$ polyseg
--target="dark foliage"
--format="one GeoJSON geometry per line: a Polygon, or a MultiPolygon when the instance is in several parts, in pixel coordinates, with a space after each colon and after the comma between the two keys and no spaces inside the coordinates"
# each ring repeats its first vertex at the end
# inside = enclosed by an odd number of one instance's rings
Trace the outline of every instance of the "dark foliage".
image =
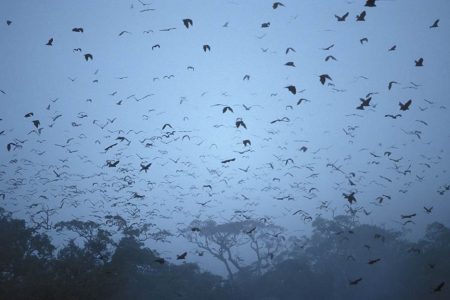
{"type": "Polygon", "coordinates": [[[316,219],[313,224],[314,231],[311,237],[286,241],[286,250],[279,252],[270,262],[271,266],[261,273],[256,263],[240,269],[228,280],[201,270],[196,264],[186,263],[179,265],[158,261],[159,256],[141,243],[135,234],[125,234],[116,244],[109,233],[93,222],[70,221],[61,223],[56,226],[59,231],[64,229],[77,233],[84,241],[81,246],[74,240],[70,240],[65,246],[57,251],[47,236],[29,228],[23,220],[17,220],[0,208],[0,299],[230,299],[449,299],[450,265],[450,230],[437,222],[429,225],[424,238],[416,243],[403,239],[401,234],[374,226],[354,224],[349,217],[339,216],[332,220],[316,219]]]}

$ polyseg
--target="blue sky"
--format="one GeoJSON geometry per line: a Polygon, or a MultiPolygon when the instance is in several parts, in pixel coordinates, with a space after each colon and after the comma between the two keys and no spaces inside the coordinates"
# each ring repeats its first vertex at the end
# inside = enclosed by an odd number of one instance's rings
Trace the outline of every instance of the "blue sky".
{"type": "MultiPolygon", "coordinates": [[[[0,192],[6,195],[1,205],[28,219],[44,207],[55,210],[51,223],[73,218],[100,221],[105,214],[119,213],[133,222],[150,222],[175,233],[195,219],[213,219],[223,222],[237,217],[234,211],[243,210],[252,218],[268,217],[274,223],[285,227],[293,234],[307,233],[310,225],[291,213],[301,208],[313,217],[344,213],[348,208],[342,193],[356,192],[359,221],[411,231],[412,238],[423,231],[424,225],[434,221],[444,222],[448,227],[450,218],[449,191],[439,194],[450,182],[448,82],[450,61],[449,52],[449,1],[378,1],[375,8],[364,7],[365,1],[282,1],[285,6],[273,10],[271,1],[154,1],[149,5],[134,1],[5,1],[0,2],[1,74],[0,79],[0,134],[1,152],[0,192]],[[373,93],[370,107],[360,111],[356,108],[367,93],[373,93]],[[415,224],[402,225],[400,215],[416,213],[415,224]],[[398,102],[412,101],[409,111],[400,111],[398,102]],[[320,74],[330,74],[332,86],[319,81],[320,74]],[[366,22],[356,22],[356,14],[367,11],[366,22]],[[106,160],[121,160],[116,168],[105,167],[106,160]],[[236,118],[242,118],[248,129],[235,128],[236,118]],[[153,163],[147,173],[140,172],[140,163],[153,163]],[[31,132],[34,128],[32,120],[39,120],[42,133],[31,132]],[[380,205],[375,199],[383,194],[392,196],[380,205]],[[298,93],[294,96],[284,87],[295,84],[298,93]],[[186,28],[181,21],[186,18],[193,19],[193,26],[186,28]],[[346,22],[338,22],[334,16],[347,13],[346,22]],[[424,57],[424,67],[415,67],[414,61],[424,57]],[[318,209],[323,200],[330,204],[328,209],[318,209]],[[385,115],[399,113],[403,116],[393,120],[385,115]],[[434,207],[432,214],[425,213],[423,206],[434,207]],[[222,113],[223,106],[230,106],[234,112],[222,113]],[[270,122],[287,116],[289,122],[270,122]],[[133,199],[132,194],[146,195],[144,199],[133,199]],[[93,54],[93,60],[85,61],[85,53],[93,54]],[[251,140],[251,146],[243,147],[243,139],[251,140]],[[439,18],[439,28],[428,28],[439,18]],[[202,46],[209,44],[212,50],[204,53],[202,46]],[[231,158],[237,159],[227,165],[220,162],[231,158]],[[389,81],[399,82],[388,91],[389,81]],[[9,142],[19,146],[7,151],[9,142]],[[115,140],[119,136],[127,138],[131,142],[115,140]],[[329,54],[338,60],[324,61],[329,54]],[[173,129],[161,130],[167,122],[173,129]],[[288,47],[294,48],[295,52],[284,53],[288,47]],[[285,66],[286,62],[294,62],[296,67],[285,66]],[[296,105],[300,97],[309,100],[296,105]],[[71,31],[82,26],[83,33],[71,31]],[[197,202],[212,201],[204,207],[197,202]],[[105,153],[104,148],[119,143],[105,153]],[[342,172],[333,169],[330,164],[340,167],[342,172]],[[361,209],[373,212],[367,217],[361,209]],[[34,114],[30,119],[23,116],[30,112],[34,114]],[[51,37],[54,45],[45,45],[51,37]],[[268,29],[260,26],[270,21],[268,29]],[[329,51],[321,49],[335,44],[329,51]],[[395,44],[396,51],[388,51],[395,44]]],[[[153,245],[169,255],[178,247],[188,247],[182,238],[173,238],[170,244],[153,245]]]]}

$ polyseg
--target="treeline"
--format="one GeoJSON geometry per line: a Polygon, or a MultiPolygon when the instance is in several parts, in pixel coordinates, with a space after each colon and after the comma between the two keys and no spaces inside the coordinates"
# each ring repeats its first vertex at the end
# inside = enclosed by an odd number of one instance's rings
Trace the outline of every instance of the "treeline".
{"type": "Polygon", "coordinates": [[[310,237],[299,239],[294,238],[286,239],[285,246],[276,253],[270,253],[270,266],[262,273],[257,272],[257,262],[242,268],[228,280],[201,270],[197,265],[186,262],[178,266],[166,261],[140,241],[136,231],[125,231],[121,239],[115,242],[109,232],[94,222],[69,221],[58,224],[59,228],[75,232],[84,242],[79,244],[71,240],[62,248],[57,250],[47,235],[37,232],[22,220],[12,218],[10,214],[0,208],[0,299],[225,299],[449,299],[450,265],[450,229],[438,223],[430,224],[424,239],[414,243],[403,239],[401,234],[374,226],[354,224],[347,216],[339,216],[332,220],[318,218],[313,222],[314,232],[310,237]]]}

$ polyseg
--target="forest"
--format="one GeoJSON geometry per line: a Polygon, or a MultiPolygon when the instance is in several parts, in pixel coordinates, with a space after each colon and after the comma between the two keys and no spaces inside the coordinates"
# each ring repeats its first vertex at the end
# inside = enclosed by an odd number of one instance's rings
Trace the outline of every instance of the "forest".
{"type": "Polygon", "coordinates": [[[167,260],[151,249],[151,239],[142,239],[145,228],[137,228],[127,224],[120,216],[109,216],[105,224],[75,220],[61,222],[54,225],[54,230],[68,232],[71,237],[66,244],[56,246],[50,237],[37,228],[29,225],[23,220],[17,219],[4,209],[0,207],[0,299],[449,299],[448,283],[450,278],[450,229],[436,222],[429,225],[424,236],[419,241],[409,241],[402,233],[372,225],[360,224],[350,216],[337,216],[332,219],[317,218],[312,222],[313,230],[311,236],[293,237],[285,236],[282,228],[267,223],[251,224],[247,220],[217,225],[214,221],[193,221],[182,235],[203,251],[196,255],[212,255],[224,263],[229,271],[228,277],[224,278],[201,269],[197,264],[189,262],[190,253],[179,254],[176,259],[167,260]],[[255,262],[243,265],[233,248],[247,244],[255,251],[255,262]],[[249,226],[255,226],[248,230],[241,230],[249,226]]]}

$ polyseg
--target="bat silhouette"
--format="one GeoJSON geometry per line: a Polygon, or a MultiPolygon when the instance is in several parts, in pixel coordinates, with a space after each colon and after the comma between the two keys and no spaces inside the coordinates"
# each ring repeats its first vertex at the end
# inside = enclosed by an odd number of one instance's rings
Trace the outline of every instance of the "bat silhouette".
{"type": "Polygon", "coordinates": [[[365,106],[366,107],[370,106],[370,102],[372,98],[373,97],[370,97],[366,99],[360,98],[361,104],[356,108],[363,111],[365,106]]]}
{"type": "Polygon", "coordinates": [[[378,258],[376,259],[370,260],[369,259],[368,264],[372,265],[380,261],[381,259],[382,258],[378,258]]]}
{"type": "Polygon", "coordinates": [[[275,9],[276,9],[281,6],[281,7],[285,7],[285,5],[280,2],[275,2],[274,4],[273,2],[272,8],[275,9]]]}
{"type": "Polygon", "coordinates": [[[334,15],[336,18],[338,22],[344,22],[348,16],[349,14],[349,12],[346,12],[344,15],[340,16],[336,15],[336,14],[334,15]]]}
{"type": "Polygon", "coordinates": [[[319,76],[320,81],[322,84],[323,85],[324,85],[327,79],[331,81],[332,81],[332,78],[327,74],[323,74],[319,76]]]}
{"type": "Polygon", "coordinates": [[[359,15],[356,16],[356,21],[365,21],[366,11],[362,11],[359,15]]]}
{"type": "Polygon", "coordinates": [[[401,215],[401,219],[408,219],[416,216],[416,213],[412,213],[414,214],[406,215],[401,215]]]}
{"type": "Polygon", "coordinates": [[[368,7],[376,7],[375,0],[367,0],[365,6],[368,7]]]}
{"type": "Polygon", "coordinates": [[[290,52],[288,51],[296,52],[294,48],[290,47],[288,47],[285,52],[287,54],[290,52]]]}
{"type": "Polygon", "coordinates": [[[347,201],[351,204],[354,202],[356,202],[356,198],[354,196],[355,192],[351,192],[350,194],[346,194],[344,193],[342,194],[347,201]]]}
{"type": "Polygon", "coordinates": [[[358,278],[354,280],[349,280],[349,284],[352,285],[356,285],[362,280],[361,276],[360,278],[358,278]]]}
{"type": "Polygon", "coordinates": [[[270,122],[272,124],[279,122],[288,122],[291,120],[287,117],[284,117],[280,119],[276,119],[270,122]]]}
{"type": "Polygon", "coordinates": [[[424,206],[425,211],[429,214],[430,213],[432,212],[433,206],[429,208],[428,208],[424,206]]]}
{"type": "Polygon", "coordinates": [[[444,286],[445,285],[445,281],[442,281],[441,283],[436,286],[433,290],[433,292],[440,292],[444,286]]]}
{"type": "Polygon", "coordinates": [[[151,163],[150,163],[146,165],[145,165],[141,163],[140,166],[141,167],[140,172],[145,171],[146,174],[149,169],[149,167],[153,164],[151,163]]]}
{"type": "Polygon", "coordinates": [[[297,101],[297,105],[300,105],[303,101],[308,102],[309,102],[311,101],[305,98],[301,98],[297,101]]]}
{"type": "Polygon", "coordinates": [[[288,91],[289,91],[294,95],[295,95],[297,91],[295,86],[294,85],[291,85],[284,87],[288,89],[288,91]]]}
{"type": "Polygon", "coordinates": [[[388,90],[392,90],[391,89],[393,85],[394,84],[398,84],[398,82],[394,81],[390,81],[388,84],[388,90]]]}
{"type": "Polygon", "coordinates": [[[128,34],[132,34],[131,33],[125,30],[123,31],[122,31],[117,35],[120,36],[121,36],[126,33],[128,34]]]}
{"type": "Polygon", "coordinates": [[[388,115],[385,115],[385,117],[389,117],[393,119],[397,119],[395,118],[400,117],[403,115],[399,114],[394,115],[390,114],[386,114],[388,115]]]}
{"type": "Polygon", "coordinates": [[[233,109],[231,107],[227,106],[225,106],[222,111],[224,113],[227,111],[229,111],[233,113],[234,113],[233,109]]]}
{"type": "Polygon", "coordinates": [[[238,128],[241,126],[245,128],[246,129],[247,129],[246,125],[241,118],[237,118],[235,124],[237,129],[238,128]]]}
{"type": "Polygon", "coordinates": [[[113,144],[109,146],[104,149],[106,151],[110,150],[112,148],[118,144],[116,143],[113,144]]]}
{"type": "Polygon", "coordinates": [[[422,67],[423,65],[423,63],[424,59],[422,58],[417,59],[419,60],[415,60],[415,66],[418,67],[422,67]]]}
{"type": "Polygon", "coordinates": [[[193,26],[193,21],[190,19],[183,19],[183,23],[186,28],[190,28],[188,27],[193,26]]]}
{"type": "Polygon", "coordinates": [[[435,20],[433,24],[430,26],[428,27],[431,28],[436,28],[440,26],[438,26],[439,20],[438,18],[437,20],[435,20]]]}
{"type": "Polygon", "coordinates": [[[10,151],[13,145],[15,147],[18,145],[14,143],[8,143],[7,146],[7,151],[10,151]]]}
{"type": "Polygon", "coordinates": [[[399,102],[400,110],[403,111],[409,110],[409,108],[412,102],[411,98],[410,100],[406,101],[408,102],[403,103],[399,102]]]}
{"type": "Polygon", "coordinates": [[[115,161],[111,160],[107,160],[106,163],[108,167],[116,167],[120,161],[119,160],[115,161]]]}
{"type": "Polygon", "coordinates": [[[227,159],[220,162],[224,164],[227,163],[232,162],[236,160],[237,159],[233,158],[231,159],[227,159]]]}

